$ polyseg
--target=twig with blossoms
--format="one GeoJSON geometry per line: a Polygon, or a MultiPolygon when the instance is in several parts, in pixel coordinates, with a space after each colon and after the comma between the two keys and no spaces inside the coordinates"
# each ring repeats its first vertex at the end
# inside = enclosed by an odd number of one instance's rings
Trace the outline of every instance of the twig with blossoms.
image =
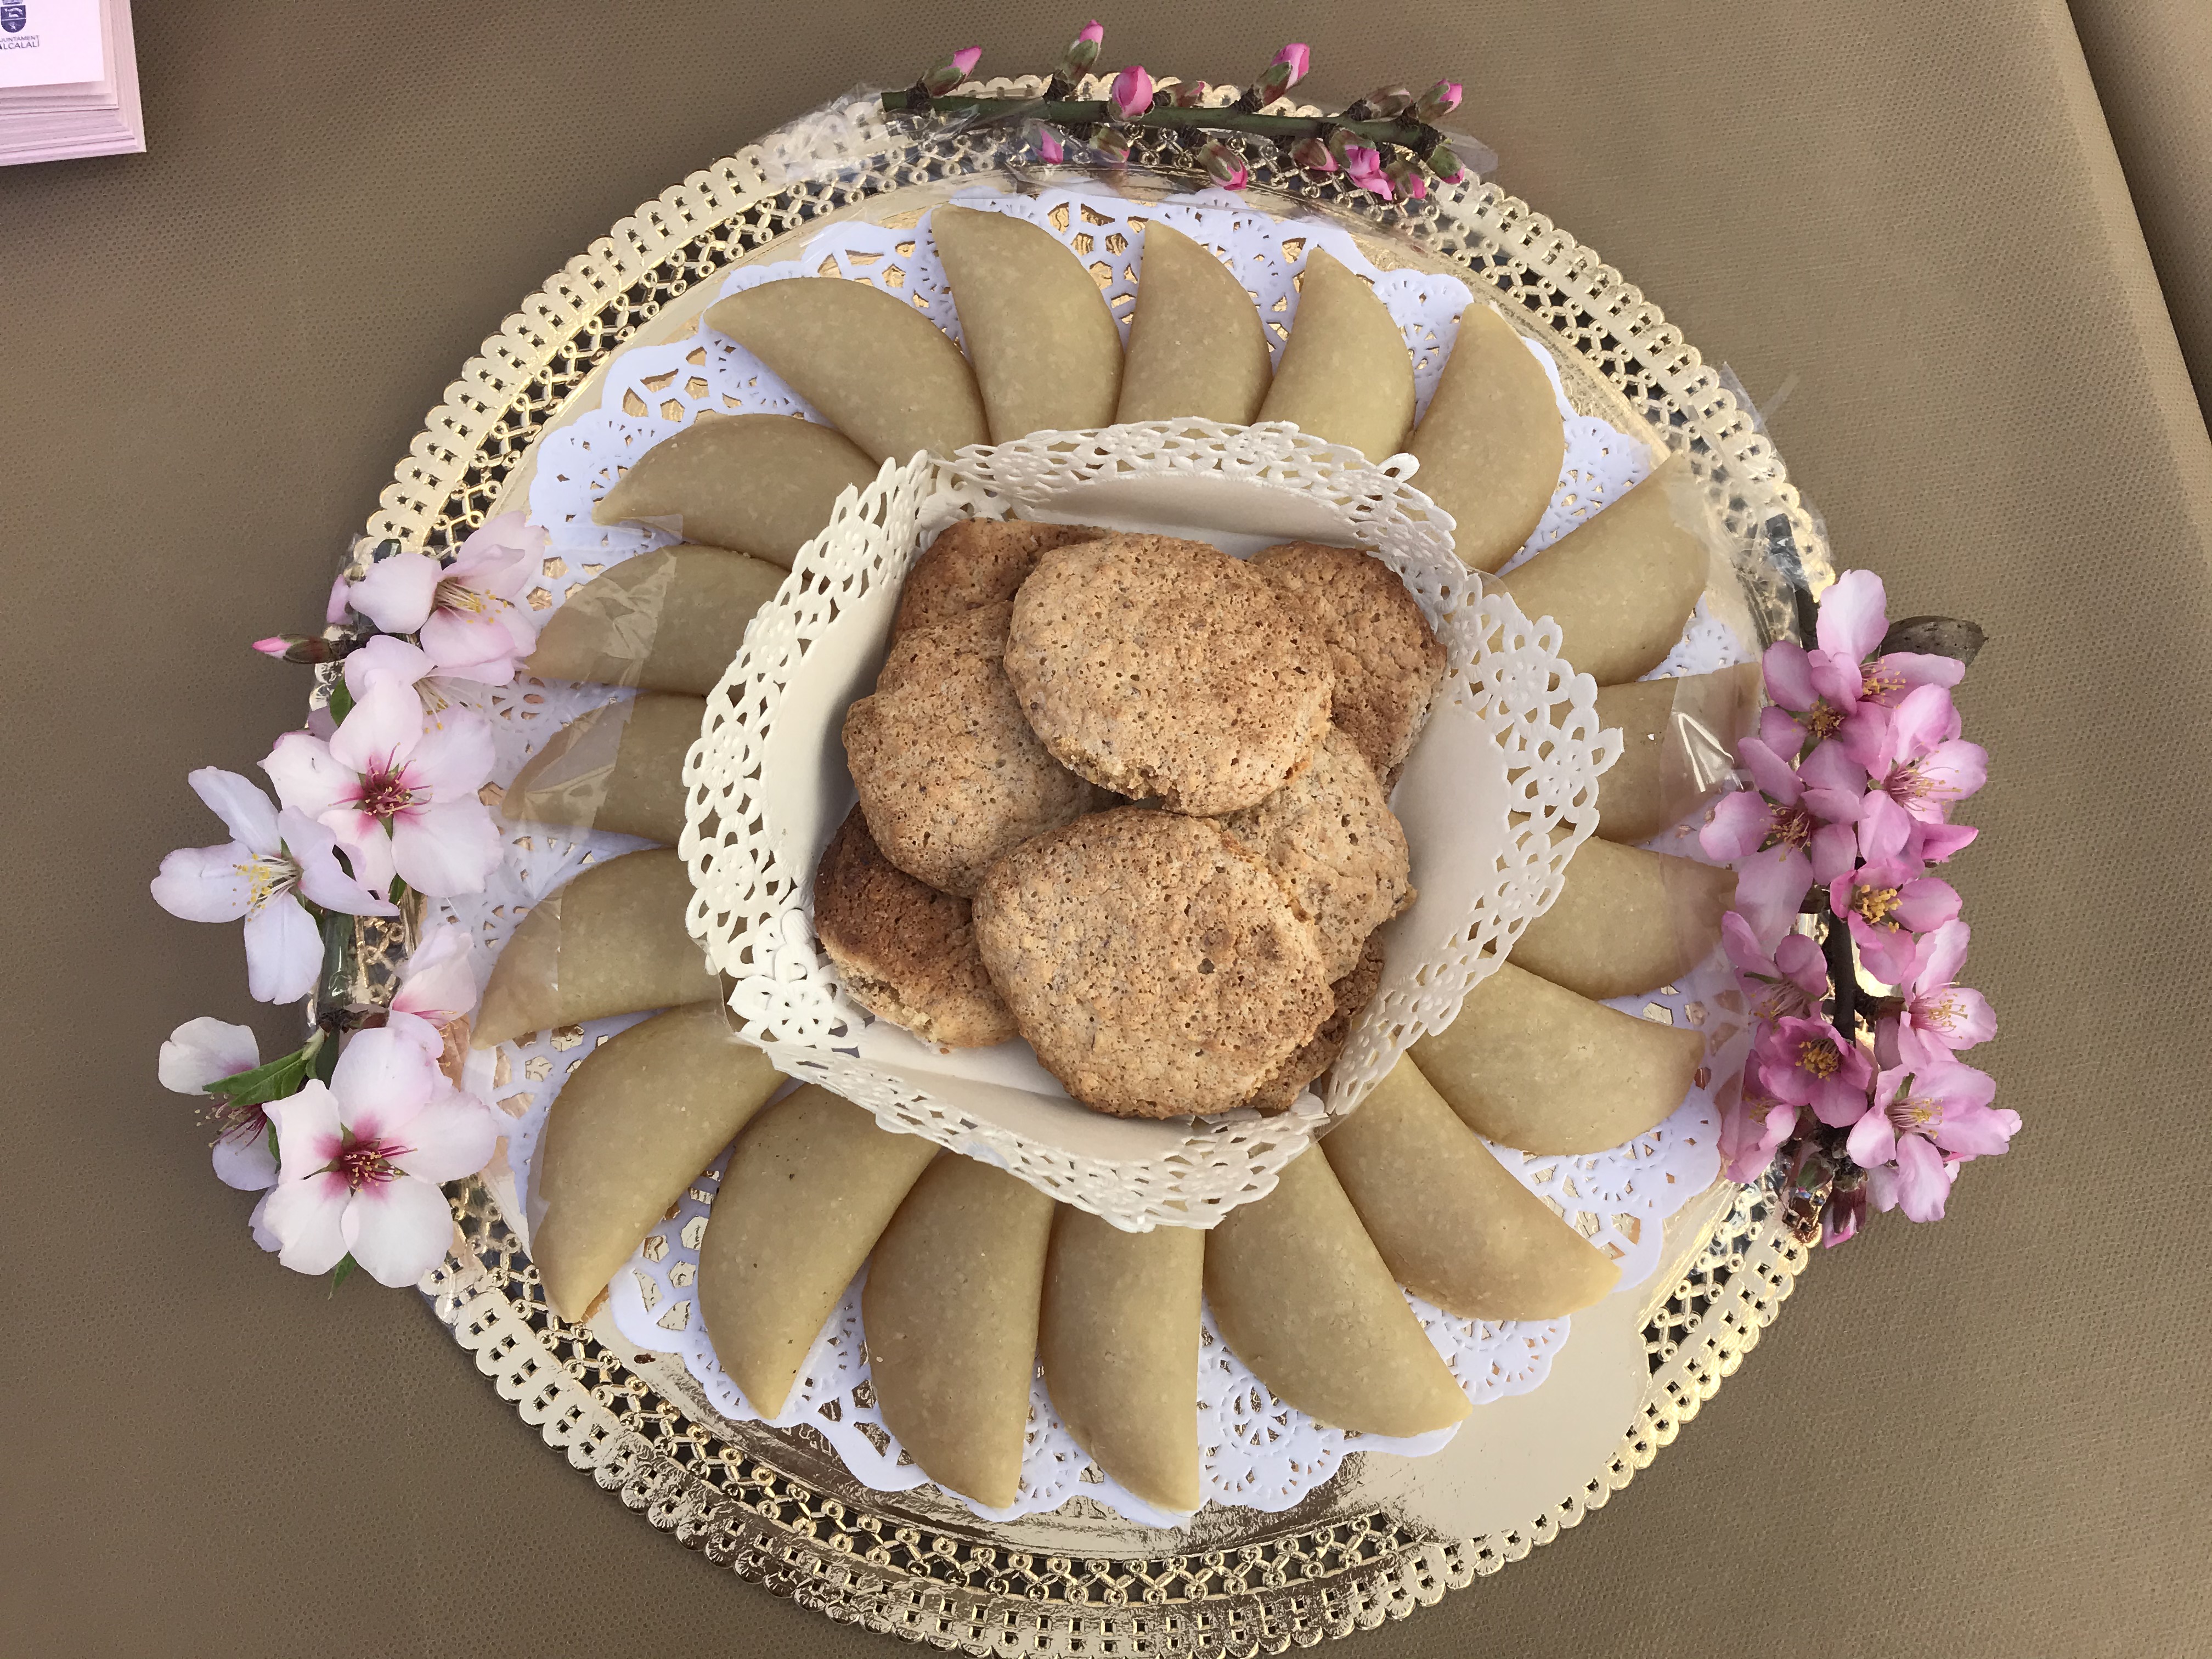
{"type": "Polygon", "coordinates": [[[1926,617],[1890,625],[1881,582],[1870,572],[1840,576],[1818,604],[1814,649],[1783,641],[1767,649],[1762,668],[1770,703],[1737,753],[1751,787],[1717,803],[1699,837],[1708,855],[1739,863],[1736,908],[1723,920],[1723,942],[1755,1022],[1752,1055],[1723,1117],[1720,1147],[1731,1179],[1753,1181],[1778,1158],[1786,1165],[1787,1218],[1800,1238],[1838,1244],[1854,1235],[1869,1206],[1922,1221],[1940,1218],[1961,1164],[2004,1152],[2021,1123],[2016,1112],[1991,1107],[1995,1081],[1954,1057],[1994,1035],[1995,1018],[1981,994],[1956,982],[1971,939],[1955,890],[1928,872],[1974,841],[1977,830],[1949,822],[1949,810],[1986,781],[1985,751],[1964,739],[1951,693],[1983,639],[1974,625],[1926,617]]]}
{"type": "Polygon", "coordinates": [[[1425,198],[1431,179],[1456,184],[1469,175],[1459,149],[1478,156],[1483,147],[1435,125],[1460,106],[1462,83],[1440,80],[1418,95],[1401,85],[1378,88],[1334,115],[1310,117],[1266,112],[1310,71],[1310,50],[1304,43],[1287,44],[1234,102],[1209,105],[1204,81],[1161,83],[1143,65],[1127,65],[1113,76],[1103,98],[1076,98],[1079,83],[1096,70],[1104,33],[1095,19],[1085,24],[1054,67],[1041,99],[990,98],[956,93],[981,59],[981,47],[963,47],[930,68],[908,88],[884,94],[882,106],[889,114],[934,115],[978,123],[1017,122],[1043,161],[1056,165],[1083,151],[1109,165],[1127,161],[1133,132],[1150,130],[1192,150],[1208,177],[1223,188],[1242,190],[1249,179],[1245,143],[1270,144],[1314,179],[1340,172],[1356,186],[1383,200],[1425,198]]]}

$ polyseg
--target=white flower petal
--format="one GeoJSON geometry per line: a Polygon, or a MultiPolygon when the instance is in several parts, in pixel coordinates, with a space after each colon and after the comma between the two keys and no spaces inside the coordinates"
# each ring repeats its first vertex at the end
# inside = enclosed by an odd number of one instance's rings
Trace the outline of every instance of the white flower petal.
{"type": "Polygon", "coordinates": [[[334,833],[338,848],[343,851],[359,884],[367,891],[388,893],[394,874],[390,837],[381,820],[343,805],[324,812],[318,820],[334,833]]]}
{"type": "Polygon", "coordinates": [[[155,901],[166,911],[182,919],[204,922],[231,921],[246,915],[252,902],[253,882],[250,868],[254,854],[240,842],[231,842],[222,846],[178,849],[167,855],[149,890],[155,901]]]}
{"type": "Polygon", "coordinates": [[[287,852],[299,866],[298,890],[308,899],[325,908],[351,915],[397,915],[397,908],[349,876],[336,860],[336,836],[330,827],[291,808],[286,808],[277,821],[287,852]]]}
{"type": "Polygon", "coordinates": [[[304,731],[283,734],[260,765],[274,783],[280,802],[317,817],[359,793],[359,775],[331,757],[327,742],[304,731]]]}
{"type": "Polygon", "coordinates": [[[380,1283],[396,1289],[411,1286],[445,1258],[453,1224],[446,1199],[435,1186],[409,1176],[363,1187],[346,1206],[343,1224],[346,1243],[358,1265],[380,1283]]]}
{"type": "Polygon", "coordinates": [[[391,1006],[394,1012],[449,1018],[474,1010],[479,995],[474,968],[474,941],[471,933],[451,921],[441,920],[422,938],[400,971],[399,984],[391,1006]]]}
{"type": "Polygon", "coordinates": [[[396,769],[412,752],[422,732],[422,708],[411,689],[386,684],[362,697],[340,723],[328,746],[332,758],[357,775],[367,775],[396,769]]]}
{"type": "Polygon", "coordinates": [[[507,846],[487,806],[472,798],[409,811],[393,820],[392,834],[393,867],[416,890],[434,897],[481,891],[488,876],[501,862],[507,846]]]}
{"type": "Polygon", "coordinates": [[[266,1131],[252,1134],[227,1134],[217,1139],[213,1147],[213,1167],[219,1179],[227,1185],[241,1190],[258,1191],[275,1186],[278,1176],[278,1161],[270,1149],[266,1131]]]}
{"type": "Polygon", "coordinates": [[[209,1084],[253,1069],[260,1063],[256,1036],[251,1028],[203,1016],[181,1024],[161,1046],[157,1073],[163,1088],[190,1096],[203,1093],[209,1084]]]}
{"type": "Polygon", "coordinates": [[[436,560],[419,552],[404,551],[374,562],[362,578],[351,585],[349,599],[353,609],[369,618],[387,633],[410,633],[417,629],[430,613],[435,590],[445,572],[436,560]]]}
{"type": "Polygon", "coordinates": [[[265,1251],[274,1254],[282,1249],[282,1242],[266,1223],[266,1213],[274,1188],[264,1193],[249,1218],[249,1229],[254,1243],[265,1251]]]}
{"type": "Polygon", "coordinates": [[[345,685],[356,702],[384,688],[395,686],[412,693],[416,682],[433,672],[429,656],[419,647],[388,635],[376,635],[344,659],[343,671],[345,685]]]}
{"type": "Polygon", "coordinates": [[[441,804],[474,795],[489,778],[497,759],[488,720],[474,710],[456,708],[445,710],[438,724],[423,732],[410,757],[410,774],[430,791],[432,800],[441,804]]]}
{"type": "Polygon", "coordinates": [[[434,1183],[453,1181],[481,1170],[492,1156],[501,1129],[490,1109],[474,1097],[447,1087],[410,1121],[403,1137],[410,1150],[391,1160],[407,1173],[434,1183]]]}
{"type": "Polygon", "coordinates": [[[278,1243],[282,1265],[304,1273],[319,1274],[331,1270],[348,1252],[343,1225],[349,1205],[348,1186],[343,1176],[330,1173],[280,1183],[270,1190],[256,1212],[262,1225],[278,1243]]]}
{"type": "Polygon", "coordinates": [[[267,900],[246,917],[244,930],[250,994],[257,1000],[276,1003],[298,1001],[313,991],[323,961],[323,944],[318,926],[295,896],[288,893],[267,900]]]}
{"type": "Polygon", "coordinates": [[[269,854],[277,851],[276,811],[262,790],[241,775],[215,768],[204,768],[188,774],[188,782],[205,805],[220,817],[234,839],[256,854],[269,854]]]}
{"type": "Polygon", "coordinates": [[[322,1081],[311,1078],[293,1095],[266,1103],[263,1110],[277,1129],[283,1178],[289,1182],[302,1181],[327,1166],[343,1150],[337,1102],[322,1081]]]}
{"type": "Polygon", "coordinates": [[[384,1027],[358,1031],[349,1039],[333,1073],[331,1085],[342,1120],[356,1135],[369,1139],[372,1128],[379,1136],[406,1123],[431,1099],[441,1079],[434,1059],[405,1035],[384,1027]]]}

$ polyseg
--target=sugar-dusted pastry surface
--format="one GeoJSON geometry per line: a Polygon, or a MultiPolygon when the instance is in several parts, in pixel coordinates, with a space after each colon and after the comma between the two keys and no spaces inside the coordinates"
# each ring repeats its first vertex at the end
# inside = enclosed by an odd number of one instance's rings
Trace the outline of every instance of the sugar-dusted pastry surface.
{"type": "Polygon", "coordinates": [[[1118,327],[1098,287],[1075,253],[1040,228],[1014,216],[947,205],[933,210],[929,227],[944,262],[988,416],[991,441],[1005,442],[1042,429],[1091,429],[1114,422],[1124,356],[1118,327]]]}
{"type": "Polygon", "coordinates": [[[1409,1052],[1417,1067],[1470,1128],[1492,1140],[1533,1153],[1588,1154],[1618,1146],[1666,1119],[1681,1102],[1705,1053],[1702,1033],[1638,1018],[1577,994],[1506,962],[1474,988],[1451,1026],[1419,1040],[1409,1052]]]}
{"type": "Polygon", "coordinates": [[[687,540],[754,556],[787,570],[800,547],[826,525],[837,496],[845,488],[863,489],[875,476],[877,465],[848,440],[828,428],[782,415],[705,416],[646,451],[592,509],[594,521],[604,526],[633,520],[672,530],[687,540]]]}
{"type": "Polygon", "coordinates": [[[1060,763],[1034,732],[1002,667],[1011,605],[1002,601],[901,635],[892,643],[873,693],[850,706],[842,729],[847,759],[871,834],[886,858],[915,878],[946,892],[972,896],[990,866],[1025,841],[1069,822],[1096,805],[1092,785],[1060,763]]]}
{"type": "Polygon", "coordinates": [[[1017,1497],[1038,1334],[1039,1308],[1054,1201],[1018,1177],[975,1159],[952,1154],[934,1159],[908,1193],[873,1251],[861,1304],[873,1386],[885,1425],[931,1479],[989,1508],[1007,1508],[1017,1497]]]}
{"type": "Polygon", "coordinates": [[[832,839],[817,868],[812,914],[817,935],[839,970],[845,988],[863,1006],[933,1042],[949,1048],[991,1046],[1018,1036],[1012,1016],[988,977],[975,945],[969,900],[937,890],[900,870],[884,856],[857,805],[832,839]]]}
{"type": "Polygon", "coordinates": [[[1001,520],[964,519],[940,532],[915,561],[904,580],[891,635],[951,621],[969,611],[1012,600],[1042,553],[1056,547],[1097,539],[1112,532],[1093,526],[1044,524],[1010,519],[1001,520]]]}
{"type": "Polygon", "coordinates": [[[975,935],[987,968],[1041,1061],[1077,1100],[1110,1114],[1164,1117],[1226,1110],[1241,1103],[1316,1032],[1334,1006],[1319,939],[1262,862],[1237,848],[1212,821],[1127,807],[1094,815],[1026,843],[991,869],[975,902],[975,935]]]}
{"type": "Polygon", "coordinates": [[[1528,925],[1510,955],[1513,963],[1587,997],[1601,1000],[1652,990],[1686,974],[1710,954],[1719,940],[1722,917],[1734,900],[1734,871],[1595,838],[1583,842],[1565,871],[1560,894],[1547,911],[1528,925]]]}
{"type": "Polygon", "coordinates": [[[1414,899],[1407,839],[1376,775],[1350,737],[1332,725],[1304,772],[1256,805],[1222,817],[1221,825],[1232,840],[1267,863],[1318,933],[1331,981],[1352,973],[1374,930],[1407,908],[1414,899]]]}
{"type": "Polygon", "coordinates": [[[1321,649],[1304,635],[1267,584],[1244,563],[1206,544],[1155,535],[1121,534],[1046,551],[1015,597],[1005,658],[1006,672],[1029,723],[1056,758],[1091,781],[1133,799],[1158,797],[1174,811],[1212,815],[1254,805],[1304,771],[1328,722],[1334,676],[1321,649]]]}
{"type": "Polygon", "coordinates": [[[1295,541],[1270,547],[1253,556],[1250,566],[1273,588],[1286,610],[1326,649],[1334,678],[1331,719],[1355,742],[1378,778],[1390,783],[1420,733],[1445,665],[1446,653],[1413,596],[1386,563],[1359,550],[1295,541]]]}
{"type": "Polygon", "coordinates": [[[606,830],[675,846],[684,824],[684,760],[700,733],[707,706],[705,698],[687,694],[643,692],[632,699],[585,711],[555,734],[519,772],[502,799],[502,811],[510,821],[545,823],[606,830]]]}
{"type": "Polygon", "coordinates": [[[556,1311],[578,1320],[644,1235],[690,1182],[782,1084],[761,1050],[735,1036],[718,1001],[671,1010],[618,1033],[593,1049],[573,1072],[553,1100],[535,1156],[532,1188],[543,1213],[532,1232],[531,1252],[556,1311]]]}
{"type": "Polygon", "coordinates": [[[904,462],[923,449],[948,458],[962,446],[988,441],[982,402],[972,370],[957,346],[923,314],[901,299],[863,283],[829,280],[768,282],[718,301],[705,314],[706,325],[733,338],[765,364],[873,460],[904,462]]]}
{"type": "Polygon", "coordinates": [[[1550,547],[1499,580],[1499,585],[1532,620],[1551,616],[1561,627],[1564,653],[1579,672],[1589,673],[1601,687],[1634,680],[1660,665],[1677,641],[1706,585],[1710,560],[1701,528],[1705,512],[1686,462],[1677,456],[1662,464],[1650,477],[1550,547]]]}
{"type": "Polygon", "coordinates": [[[1437,1306],[1460,1317],[1495,1321],[1549,1319],[1587,1307],[1610,1291],[1620,1278],[1620,1267],[1512,1176],[1422,1075],[1411,1058],[1404,1058],[1321,1144],[1371,1241],[1401,1284],[1437,1306]]]}
{"type": "Polygon", "coordinates": [[[715,548],[687,544],[641,553],[571,588],[562,605],[551,612],[524,668],[535,676],[704,696],[714,690],[742,645],[746,625],[758,609],[774,597],[787,573],[775,563],[715,548]]]}
{"type": "Polygon", "coordinates": [[[1080,1446],[1103,1470],[1144,1501],[1167,1510],[1194,1510],[1201,1503],[1195,1383],[1199,1359],[1205,1235],[1194,1228],[1160,1227],[1146,1233],[1127,1232],[1090,1213],[1063,1205],[1057,1207],[1045,1273],[1039,1340],[1040,1358],[1053,1407],[1080,1446]]]}
{"type": "Polygon", "coordinates": [[[1547,374],[1510,325],[1480,299],[1462,313],[1453,349],[1427,410],[1406,447],[1421,460],[1416,485],[1455,518],[1454,550],[1473,569],[1493,572],[1524,544],[1537,527],[1558,485],[1565,451],[1565,428],[1547,374]]]}
{"type": "Polygon", "coordinates": [[[1259,416],[1261,421],[1290,421],[1308,434],[1356,449],[1377,465],[1401,449],[1413,422],[1415,396],[1412,362],[1401,329],[1366,280],[1316,247],[1304,263],[1293,328],[1259,416]]]}
{"type": "Polygon", "coordinates": [[[620,856],[586,869],[532,910],[501,951],[484,991],[471,1041],[479,1048],[538,1030],[605,1016],[719,1000],[721,986],[684,926],[684,913],[692,895],[688,872],[674,849],[653,849],[620,856]]]}
{"type": "Polygon", "coordinates": [[[739,1139],[723,1173],[700,1250],[697,1304],[721,1364],[756,1410],[772,1417],[782,1409],[815,1340],[896,1210],[939,1149],[924,1139],[884,1131],[868,1112],[814,1085],[805,1085],[759,1114],[739,1139]]]}
{"type": "Polygon", "coordinates": [[[1595,709],[1601,727],[1620,727],[1624,738],[1624,754],[1600,779],[1598,835],[1613,842],[1641,842],[1683,818],[1707,793],[1708,781],[1733,766],[1735,742],[1753,727],[1762,678],[1758,663],[1751,662],[1704,674],[1602,687],[1596,694],[1595,709]]]}
{"type": "Polygon", "coordinates": [[[1467,1416],[1470,1404],[1414,1316],[1318,1145],[1286,1166],[1273,1193],[1231,1211],[1206,1236],[1205,1279],[1207,1299],[1223,1340],[1277,1396],[1330,1426],[1391,1437],[1412,1437],[1448,1426],[1467,1416]]]}
{"type": "Polygon", "coordinates": [[[1243,425],[1255,419],[1273,378],[1267,339],[1251,295],[1209,249],[1154,217],[1146,225],[1138,282],[1141,301],[1132,320],[1115,420],[1124,423],[1192,416],[1243,425]]]}

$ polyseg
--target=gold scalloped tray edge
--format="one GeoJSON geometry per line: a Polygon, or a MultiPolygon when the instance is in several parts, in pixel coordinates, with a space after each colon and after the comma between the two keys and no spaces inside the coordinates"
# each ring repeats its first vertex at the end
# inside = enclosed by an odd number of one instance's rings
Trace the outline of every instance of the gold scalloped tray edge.
{"type": "MultiPolygon", "coordinates": [[[[1194,1553],[1083,1559],[1012,1549],[987,1526],[942,1526],[901,1516],[898,1493],[863,1509],[707,1428],[653,1376],[666,1362],[622,1355],[550,1311],[529,1261],[481,1183],[471,1181],[453,1204],[461,1245],[424,1283],[434,1310],[502,1396],[580,1472],[708,1559],[848,1624],[974,1654],[1219,1656],[1273,1653],[1381,1625],[1516,1561],[1601,1506],[1674,1439],[1774,1320],[1807,1256],[1784,1229],[1773,1187],[1748,1186],[1669,1259],[1685,1263],[1642,1330],[1649,1376],[1637,1414],[1606,1464],[1528,1524],[1468,1540],[1438,1539],[1380,1510],[1312,1521],[1258,1513],[1194,1553]]],[[[971,131],[898,136],[880,152],[790,183],[771,182],[757,146],[717,162],[643,205],[554,276],[470,360],[411,444],[366,532],[419,548],[453,545],[490,515],[538,438],[600,367],[673,301],[728,266],[893,191],[1006,176],[1003,135],[971,131]]],[[[1425,203],[1381,205],[1339,180],[1314,184],[1269,158],[1254,167],[1255,194],[1381,231],[1487,286],[1522,326],[1644,417],[1655,440],[1688,452],[1733,537],[1754,622],[1770,638],[1790,631],[1787,582],[1822,588],[1831,578],[1824,536],[1755,421],[1641,292],[1547,220],[1492,185],[1441,189],[1425,203]]],[[[1147,178],[1204,187],[1176,151],[1141,144],[1133,160],[1147,178]]],[[[803,1471],[820,1464],[794,1441],[785,1462],[803,1471]]]]}

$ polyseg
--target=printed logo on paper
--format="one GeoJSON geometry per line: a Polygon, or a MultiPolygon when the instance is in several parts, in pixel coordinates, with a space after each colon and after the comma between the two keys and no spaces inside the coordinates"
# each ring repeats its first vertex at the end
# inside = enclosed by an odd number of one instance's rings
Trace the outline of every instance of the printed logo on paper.
{"type": "Polygon", "coordinates": [[[27,5],[20,3],[0,3],[0,31],[13,34],[20,33],[26,27],[27,20],[27,5]]]}

